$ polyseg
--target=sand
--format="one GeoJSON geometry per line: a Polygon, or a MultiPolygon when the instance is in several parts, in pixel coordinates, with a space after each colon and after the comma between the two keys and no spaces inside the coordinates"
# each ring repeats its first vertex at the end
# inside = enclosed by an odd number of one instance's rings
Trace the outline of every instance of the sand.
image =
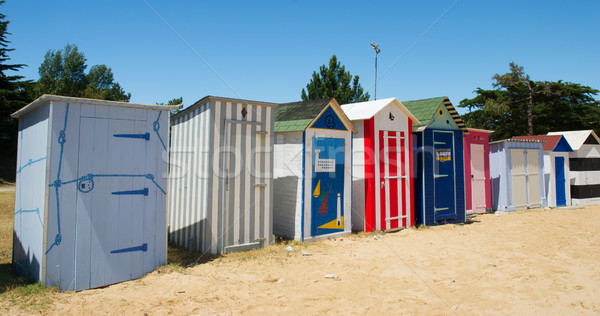
{"type": "MultiPolygon", "coordinates": [[[[51,309],[43,312],[54,314],[87,314],[188,315],[239,314],[256,315],[287,314],[421,314],[425,315],[516,314],[581,314],[596,315],[600,313],[600,205],[581,209],[541,209],[499,214],[485,214],[464,225],[448,225],[418,229],[412,228],[377,238],[373,235],[351,236],[313,243],[292,243],[295,252],[287,252],[284,245],[275,245],[263,250],[231,254],[175,272],[154,272],[140,279],[98,289],[57,294],[51,309]],[[300,250],[308,251],[312,256],[301,256],[300,250]],[[337,278],[327,279],[326,274],[335,274],[337,278]]],[[[8,310],[11,314],[20,312],[13,307],[8,310]]]]}

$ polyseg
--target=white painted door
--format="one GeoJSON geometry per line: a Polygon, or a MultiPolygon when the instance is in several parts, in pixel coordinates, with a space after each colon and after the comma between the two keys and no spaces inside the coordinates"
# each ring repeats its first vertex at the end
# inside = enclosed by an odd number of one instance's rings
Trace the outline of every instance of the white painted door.
{"type": "Polygon", "coordinates": [[[528,206],[531,208],[541,207],[540,179],[539,162],[537,151],[531,150],[526,152],[527,171],[528,189],[528,206]]]}
{"type": "Polygon", "coordinates": [[[470,144],[471,162],[471,177],[472,199],[472,212],[478,213],[486,211],[486,185],[484,157],[485,159],[484,145],[480,144],[470,144]]]}
{"type": "Polygon", "coordinates": [[[146,121],[140,121],[82,117],[81,121],[78,166],[78,177],[75,181],[77,193],[76,252],[76,289],[92,288],[143,276],[144,256],[148,249],[150,241],[143,240],[144,233],[143,228],[145,213],[145,205],[149,190],[157,190],[147,176],[145,168],[145,147],[149,137],[147,133],[146,121]]]}
{"type": "Polygon", "coordinates": [[[521,149],[510,149],[511,159],[512,185],[512,189],[513,203],[514,209],[523,209],[527,208],[527,178],[525,162],[525,150],[521,149]]]}

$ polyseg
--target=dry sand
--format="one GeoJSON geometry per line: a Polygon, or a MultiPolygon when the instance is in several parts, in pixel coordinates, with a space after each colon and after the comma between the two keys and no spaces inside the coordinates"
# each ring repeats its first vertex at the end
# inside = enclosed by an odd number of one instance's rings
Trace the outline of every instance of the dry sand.
{"type": "MultiPolygon", "coordinates": [[[[287,253],[284,245],[276,245],[263,250],[231,254],[178,272],[154,272],[140,279],[99,289],[57,295],[51,310],[45,311],[54,314],[133,314],[141,315],[234,314],[260,315],[283,314],[408,314],[439,315],[460,314],[585,314],[598,315],[600,311],[600,205],[581,209],[530,210],[511,213],[479,215],[469,224],[403,230],[377,239],[372,235],[352,236],[308,244],[293,244],[295,252],[287,253]],[[326,279],[325,274],[336,274],[338,279],[326,279]],[[301,256],[300,250],[309,251],[313,256],[301,256]]],[[[19,313],[11,308],[10,313],[19,313]]]]}

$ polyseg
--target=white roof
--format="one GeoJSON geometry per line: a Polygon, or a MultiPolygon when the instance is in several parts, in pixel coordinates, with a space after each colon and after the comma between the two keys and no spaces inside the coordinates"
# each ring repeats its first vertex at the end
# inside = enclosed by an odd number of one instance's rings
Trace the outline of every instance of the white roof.
{"type": "Polygon", "coordinates": [[[14,118],[18,118],[20,117],[41,105],[51,101],[62,102],[82,103],[87,104],[102,105],[135,108],[151,109],[169,111],[175,110],[181,107],[181,105],[158,105],[134,103],[117,101],[113,101],[94,99],[61,96],[44,94],[36,100],[10,115],[14,118]]]}
{"type": "Polygon", "coordinates": [[[365,120],[369,119],[373,117],[383,109],[392,103],[396,106],[412,120],[414,124],[421,124],[416,118],[400,101],[395,98],[388,98],[386,99],[382,99],[341,105],[342,109],[351,121],[361,120],[365,120]]]}
{"type": "Polygon", "coordinates": [[[588,138],[591,133],[595,139],[600,143],[600,139],[593,130],[581,130],[579,131],[570,131],[550,132],[546,135],[563,135],[568,142],[572,149],[575,151],[579,150],[584,143],[588,138]]]}

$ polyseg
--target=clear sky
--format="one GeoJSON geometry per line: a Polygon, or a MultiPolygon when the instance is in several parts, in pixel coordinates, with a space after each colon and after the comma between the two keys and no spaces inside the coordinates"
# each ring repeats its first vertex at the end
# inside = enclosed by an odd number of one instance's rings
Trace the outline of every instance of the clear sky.
{"type": "Polygon", "coordinates": [[[186,106],[207,95],[273,102],[290,102],[300,100],[300,93],[309,81],[313,72],[335,55],[352,75],[359,75],[362,86],[373,96],[375,53],[369,42],[379,43],[377,98],[395,97],[402,101],[447,95],[455,105],[465,98],[473,97],[475,87],[491,88],[491,75],[508,72],[508,63],[515,60],[533,80],[561,80],[580,83],[600,90],[600,1],[486,1],[464,0],[416,1],[202,1],[115,0],[95,1],[54,0],[50,1],[8,0],[0,9],[10,22],[11,62],[29,65],[20,73],[28,79],[38,80],[38,69],[48,49],[61,49],[68,43],[77,44],[86,57],[88,66],[105,64],[112,68],[116,79],[132,95],[131,102],[154,104],[182,96],[186,106]]]}

